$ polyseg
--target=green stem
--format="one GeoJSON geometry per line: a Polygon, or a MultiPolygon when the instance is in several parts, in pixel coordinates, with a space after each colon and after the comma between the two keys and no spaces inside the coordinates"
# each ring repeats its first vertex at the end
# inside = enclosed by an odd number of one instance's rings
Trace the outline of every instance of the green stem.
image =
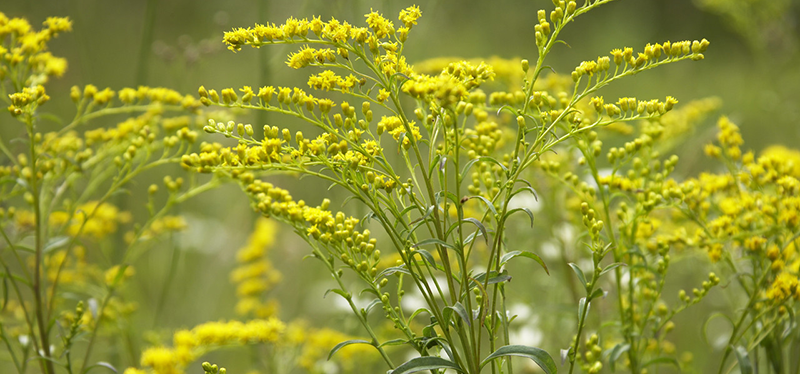
{"type": "Polygon", "coordinates": [[[31,170],[30,187],[33,198],[35,237],[35,267],[32,287],[34,295],[35,312],[41,343],[41,352],[46,359],[43,365],[45,374],[55,374],[54,364],[51,360],[48,330],[46,327],[45,318],[46,301],[42,297],[42,291],[47,288],[43,284],[43,278],[41,273],[43,265],[43,243],[42,222],[38,182],[37,157],[35,147],[35,130],[33,125],[32,116],[28,114],[26,123],[28,132],[30,165],[31,170]]]}

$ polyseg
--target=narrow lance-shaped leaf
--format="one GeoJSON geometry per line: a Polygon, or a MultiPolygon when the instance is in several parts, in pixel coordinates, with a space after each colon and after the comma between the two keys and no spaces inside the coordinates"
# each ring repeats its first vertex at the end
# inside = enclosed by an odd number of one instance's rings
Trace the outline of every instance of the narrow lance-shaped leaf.
{"type": "Polygon", "coordinates": [[[532,252],[524,251],[514,251],[506,253],[501,259],[500,264],[502,266],[512,259],[516,257],[524,257],[529,258],[537,262],[546,272],[549,276],[549,270],[543,260],[539,256],[532,252]]]}
{"type": "Polygon", "coordinates": [[[545,351],[538,348],[520,345],[507,345],[500,348],[485,358],[480,364],[481,368],[496,358],[504,356],[516,356],[528,358],[532,360],[547,374],[555,374],[558,372],[556,364],[550,355],[545,351]]]}
{"type": "Polygon", "coordinates": [[[486,244],[488,244],[488,240],[489,240],[485,226],[479,221],[475,218],[470,217],[465,219],[461,221],[464,222],[468,222],[472,223],[479,229],[485,240],[486,244]]]}
{"type": "Polygon", "coordinates": [[[404,363],[393,370],[387,372],[390,374],[404,374],[430,370],[443,369],[452,369],[464,373],[463,369],[455,363],[449,360],[443,358],[430,356],[426,356],[422,357],[416,357],[404,363]]]}
{"type": "Polygon", "coordinates": [[[486,197],[478,195],[474,196],[471,196],[467,197],[462,201],[466,202],[467,200],[474,199],[478,199],[482,201],[493,214],[493,217],[498,215],[496,214],[498,214],[495,207],[494,206],[486,197]]]}
{"type": "Polygon", "coordinates": [[[741,346],[737,346],[734,350],[740,369],[741,374],[753,374],[753,368],[747,350],[741,346]]]}
{"type": "Polygon", "coordinates": [[[587,283],[586,278],[583,271],[574,263],[567,264],[571,267],[576,274],[579,280],[585,289],[587,288],[587,283]]]}
{"type": "Polygon", "coordinates": [[[616,361],[620,358],[622,354],[630,349],[630,344],[624,343],[619,343],[610,350],[608,354],[608,362],[612,372],[616,371],[615,370],[615,365],[616,361]]]}
{"type": "Polygon", "coordinates": [[[445,320],[449,320],[450,316],[454,311],[469,327],[471,324],[470,317],[470,313],[468,313],[466,309],[460,302],[456,302],[454,305],[445,307],[444,313],[445,317],[445,320]]]}
{"type": "Polygon", "coordinates": [[[504,217],[504,218],[508,218],[509,217],[514,213],[521,211],[527,214],[530,220],[530,224],[532,228],[533,227],[534,221],[534,216],[532,212],[527,208],[524,207],[520,208],[516,208],[508,211],[504,217]]]}
{"type": "Polygon", "coordinates": [[[372,345],[372,343],[368,341],[364,340],[356,339],[352,339],[354,340],[348,340],[340,343],[335,346],[330,352],[326,360],[330,360],[334,354],[344,347],[349,345],[356,344],[367,344],[372,345]]]}

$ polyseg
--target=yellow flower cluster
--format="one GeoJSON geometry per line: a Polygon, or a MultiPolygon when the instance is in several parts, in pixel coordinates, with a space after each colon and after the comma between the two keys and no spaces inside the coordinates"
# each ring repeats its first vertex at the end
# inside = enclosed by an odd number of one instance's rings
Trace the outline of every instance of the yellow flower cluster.
{"type": "Polygon", "coordinates": [[[75,214],[62,211],[53,212],[50,216],[50,224],[54,226],[68,225],[67,231],[72,237],[80,234],[85,237],[92,237],[96,239],[102,239],[118,230],[118,225],[131,222],[131,214],[127,212],[122,212],[114,205],[107,203],[100,204],[96,201],[90,201],[78,207],[75,214]]]}
{"type": "Polygon", "coordinates": [[[10,76],[13,80],[23,76],[25,81],[17,82],[21,88],[45,84],[50,76],[61,77],[67,69],[67,63],[65,59],[53,56],[47,49],[47,43],[62,32],[68,32],[72,30],[72,23],[68,18],[48,17],[43,23],[44,28],[36,32],[25,18],[8,18],[4,13],[0,12],[0,53],[0,79],[10,76]],[[20,72],[25,72],[24,77],[20,72]]]}
{"type": "MultiPolygon", "coordinates": [[[[183,231],[189,226],[183,216],[166,215],[153,221],[145,231],[140,235],[140,239],[144,240],[153,238],[166,233],[183,231]]],[[[135,237],[135,233],[132,231],[128,231],[125,238],[128,243],[135,237]]]]}
{"type": "Polygon", "coordinates": [[[800,182],[795,165],[800,161],[800,154],[781,147],[772,147],[757,158],[750,152],[743,154],[740,148],[744,143],[737,126],[724,117],[718,121],[718,145],[709,145],[705,151],[712,156],[724,158],[731,168],[728,174],[702,174],[696,179],[690,179],[683,183],[681,189],[685,194],[683,201],[693,214],[705,223],[704,229],[698,229],[693,241],[706,249],[711,260],[718,261],[724,258],[738,258],[737,253],[747,250],[740,256],[751,256],[755,264],[752,271],[758,274],[766,272],[770,285],[764,292],[767,298],[779,302],[793,297],[797,299],[797,278],[800,273],[800,255],[797,250],[794,235],[800,225],[800,182]]]}
{"type": "MultiPolygon", "coordinates": [[[[695,126],[710,113],[720,108],[721,104],[721,99],[714,97],[696,100],[685,104],[681,104],[680,107],[665,114],[659,118],[657,122],[663,134],[660,140],[669,140],[692,132],[695,126]]],[[[649,122],[644,124],[646,126],[654,122],[649,122]]]]}
{"type": "Polygon", "coordinates": [[[395,140],[400,142],[402,138],[402,146],[407,150],[411,145],[411,139],[408,137],[413,135],[414,141],[419,141],[422,137],[414,121],[408,122],[407,126],[411,131],[411,135],[408,135],[406,127],[403,123],[403,120],[396,116],[388,116],[390,117],[383,116],[377,126],[377,134],[380,135],[384,132],[389,132],[395,140]]]}
{"type": "Polygon", "coordinates": [[[741,158],[742,154],[740,147],[743,143],[743,140],[737,126],[728,120],[727,117],[722,117],[718,122],[718,126],[720,130],[717,137],[720,144],[720,147],[710,144],[706,146],[705,151],[707,155],[714,157],[718,157],[724,152],[726,157],[737,161],[741,158]]]}
{"type": "Polygon", "coordinates": [[[200,103],[197,99],[190,95],[184,95],[174,90],[161,87],[156,87],[140,86],[136,88],[124,88],[116,92],[108,88],[100,90],[94,85],[89,84],[82,89],[76,85],[71,88],[70,97],[77,104],[84,100],[93,106],[101,106],[110,104],[115,96],[118,96],[119,101],[124,105],[144,105],[148,103],[154,104],[175,105],[180,105],[183,109],[194,110],[200,107],[200,103]]]}
{"type": "Polygon", "coordinates": [[[477,87],[485,81],[494,79],[495,74],[492,66],[481,61],[477,66],[467,61],[449,63],[438,75],[434,76],[422,74],[411,74],[411,80],[403,84],[402,91],[415,98],[429,102],[437,101],[438,105],[443,107],[455,104],[469,96],[469,91],[477,87]]]}
{"type": "MultiPolygon", "coordinates": [[[[700,41],[687,41],[673,42],[667,41],[663,43],[649,44],[646,45],[643,52],[639,52],[634,57],[634,52],[632,48],[627,47],[623,49],[615,49],[611,51],[611,60],[618,66],[622,66],[624,62],[626,68],[640,69],[650,64],[685,56],[689,56],[693,60],[702,60],[704,57],[702,53],[706,51],[710,43],[705,38],[700,41]],[[664,59],[660,59],[663,55],[664,59]]],[[[581,72],[575,71],[580,75],[589,74],[591,69],[581,72]]],[[[599,64],[595,67],[599,67],[605,64],[599,64]]]]}
{"type": "Polygon", "coordinates": [[[273,267],[267,256],[268,251],[275,241],[276,229],[274,222],[261,217],[256,222],[255,227],[245,246],[238,250],[236,258],[239,266],[230,273],[230,280],[237,285],[237,296],[239,300],[235,308],[238,315],[254,316],[258,318],[266,318],[276,314],[277,303],[272,300],[264,302],[264,295],[277,283],[281,280],[282,274],[273,267]]]}
{"type": "Polygon", "coordinates": [[[414,71],[419,74],[434,75],[438,74],[447,69],[451,65],[463,62],[473,66],[479,66],[482,62],[486,65],[491,66],[494,73],[494,79],[501,83],[503,87],[516,87],[521,86],[526,73],[520,67],[519,58],[515,58],[507,59],[496,56],[492,56],[488,58],[465,59],[453,57],[438,57],[414,63],[414,71]]]}
{"type": "Polygon", "coordinates": [[[11,104],[8,108],[9,112],[14,116],[20,115],[26,111],[33,111],[37,107],[47,102],[51,98],[45,93],[45,89],[42,85],[38,85],[32,88],[24,87],[22,91],[8,95],[11,102],[11,104]]]}
{"type": "Polygon", "coordinates": [[[348,92],[359,83],[359,79],[352,75],[352,74],[345,78],[340,76],[329,70],[324,71],[324,72],[310,76],[308,82],[309,87],[319,90],[328,91],[337,89],[344,92],[348,92]]]}
{"type": "MultiPolygon", "coordinates": [[[[274,126],[264,126],[264,139],[260,141],[242,138],[236,147],[223,147],[219,144],[203,143],[199,152],[182,156],[182,164],[199,172],[211,172],[221,168],[235,167],[260,169],[267,164],[279,168],[303,168],[321,163],[328,164],[337,168],[354,170],[371,165],[383,151],[376,140],[359,140],[367,124],[366,120],[358,120],[358,126],[354,126],[356,117],[354,108],[344,101],[341,106],[345,119],[338,112],[328,124],[333,128],[314,139],[306,139],[300,131],[295,134],[294,139],[296,146],[291,145],[292,136],[288,129],[280,129],[274,126]]],[[[252,126],[229,121],[227,125],[220,122],[215,124],[210,120],[208,125],[203,129],[207,132],[218,132],[232,137],[252,136],[253,132],[252,126]]],[[[361,106],[368,120],[373,115],[368,104],[361,106]]],[[[320,100],[320,106],[329,110],[333,104],[330,100],[320,100]]],[[[399,139],[400,131],[396,130],[397,138],[399,139]]],[[[415,133],[419,135],[418,128],[415,133]]]]}
{"type": "Polygon", "coordinates": [[[796,273],[792,274],[787,272],[781,272],[776,277],[774,281],[766,292],[767,298],[778,301],[783,301],[792,298],[795,300],[800,300],[800,282],[796,273]]]}
{"type": "Polygon", "coordinates": [[[105,284],[110,287],[118,286],[121,282],[135,275],[135,269],[131,266],[127,266],[120,275],[120,265],[116,265],[108,269],[104,274],[105,284]]]}
{"type": "Polygon", "coordinates": [[[323,65],[326,63],[331,63],[336,61],[336,53],[331,49],[326,48],[324,49],[315,49],[307,46],[294,53],[290,54],[287,63],[288,66],[295,69],[299,69],[311,65],[323,65]]]}
{"type": "Polygon", "coordinates": [[[55,282],[57,277],[62,284],[83,284],[87,281],[89,276],[93,273],[96,267],[87,261],[85,247],[81,246],[76,246],[69,252],[63,249],[54,251],[49,255],[44,257],[44,269],[46,270],[48,281],[55,282]]]}
{"type": "Polygon", "coordinates": [[[298,19],[291,17],[282,25],[268,24],[257,24],[253,27],[243,28],[237,28],[224,34],[223,41],[231,51],[239,51],[245,45],[251,45],[254,49],[266,44],[283,43],[292,43],[308,41],[310,32],[323,40],[332,41],[337,47],[349,42],[377,44],[379,40],[400,33],[399,41],[403,41],[409,30],[421,16],[421,12],[417,6],[411,6],[400,12],[399,19],[405,26],[395,30],[394,24],[375,11],[365,15],[367,24],[372,31],[366,28],[353,26],[346,22],[340,22],[333,17],[329,22],[324,22],[318,17],[298,19]]]}
{"type": "MultiPolygon", "coordinates": [[[[266,343],[276,343],[285,330],[284,323],[275,318],[253,320],[246,322],[235,321],[223,322],[209,322],[196,326],[190,330],[181,330],[176,332],[173,337],[173,347],[150,347],[142,353],[140,365],[144,367],[150,368],[154,374],[182,374],[187,365],[204,354],[224,346],[266,343]]],[[[136,374],[138,369],[128,369],[136,374]]]]}
{"type": "Polygon", "coordinates": [[[475,113],[476,118],[484,118],[476,124],[474,128],[469,128],[464,131],[465,138],[462,144],[468,151],[468,156],[470,159],[492,154],[504,145],[503,138],[504,133],[496,121],[489,120],[486,112],[482,110],[476,110],[475,113]]]}

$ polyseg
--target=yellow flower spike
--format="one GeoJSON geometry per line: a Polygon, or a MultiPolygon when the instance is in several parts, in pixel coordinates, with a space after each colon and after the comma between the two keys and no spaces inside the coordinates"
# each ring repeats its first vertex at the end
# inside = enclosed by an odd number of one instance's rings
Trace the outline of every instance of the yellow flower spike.
{"type": "Polygon", "coordinates": [[[245,43],[251,39],[250,29],[241,28],[237,28],[229,32],[225,32],[223,36],[223,42],[228,45],[228,49],[234,52],[241,50],[241,48],[245,43]]]}
{"type": "Polygon", "coordinates": [[[175,356],[174,350],[164,347],[147,348],[142,354],[140,364],[143,366],[152,368],[157,374],[178,374],[182,372],[179,368],[178,360],[175,356]]]}
{"type": "Polygon", "coordinates": [[[319,16],[316,16],[312,18],[312,19],[309,23],[308,27],[315,35],[319,37],[321,35],[324,24],[321,20],[319,16]]]}
{"type": "MultiPolygon", "coordinates": [[[[393,35],[395,31],[393,23],[385,18],[379,13],[371,10],[371,12],[365,15],[367,23],[372,30],[375,34],[378,39],[383,38],[389,35],[393,35]]],[[[413,16],[413,15],[406,18],[410,20],[413,16]]]]}
{"type": "Polygon", "coordinates": [[[54,36],[59,33],[72,31],[72,22],[69,18],[65,17],[48,17],[43,23],[54,36]]]}
{"type": "Polygon", "coordinates": [[[418,6],[414,5],[400,11],[398,19],[403,23],[405,27],[409,29],[416,25],[418,20],[422,15],[421,11],[418,6]]]}
{"type": "Polygon", "coordinates": [[[116,265],[106,271],[104,277],[106,285],[111,286],[119,286],[122,281],[135,275],[135,269],[131,266],[126,266],[125,270],[120,275],[120,266],[116,265]],[[119,281],[116,280],[119,278],[119,281]]]}

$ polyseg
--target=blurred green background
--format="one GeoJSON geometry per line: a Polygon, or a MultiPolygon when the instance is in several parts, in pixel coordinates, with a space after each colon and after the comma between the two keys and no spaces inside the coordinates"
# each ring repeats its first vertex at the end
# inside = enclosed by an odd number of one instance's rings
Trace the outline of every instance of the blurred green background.
{"type": "MultiPolygon", "coordinates": [[[[53,99],[45,109],[67,119],[75,112],[68,95],[70,86],[88,84],[115,89],[136,85],[163,86],[193,94],[201,84],[209,88],[274,85],[306,87],[307,72],[290,70],[284,62],[294,46],[275,46],[230,53],[221,42],[223,31],[268,22],[281,23],[288,17],[332,16],[360,25],[371,7],[394,21],[399,10],[415,3],[424,13],[405,46],[410,63],[437,56],[536,58],[533,29],[538,8],[552,8],[551,0],[443,1],[271,1],[237,0],[215,1],[169,0],[40,0],[20,1],[2,0],[0,10],[10,17],[25,17],[38,26],[48,16],[70,16],[75,30],[50,43],[54,54],[70,60],[67,75],[49,84],[48,92],[53,99]]],[[[578,19],[561,36],[569,45],[556,45],[549,64],[559,73],[569,74],[581,61],[595,59],[615,48],[629,46],[639,51],[648,43],[706,38],[712,42],[703,62],[672,64],[611,85],[602,93],[608,102],[625,95],[645,99],[675,96],[683,103],[715,95],[723,100],[723,107],[697,131],[697,136],[675,151],[686,160],[702,159],[702,146],[714,137],[716,116],[726,114],[741,127],[747,148],[758,150],[774,143],[796,148],[800,135],[800,56],[798,45],[799,1],[760,1],[765,6],[786,6],[766,16],[754,11],[750,25],[704,7],[699,0],[618,0],[578,19]]],[[[141,262],[134,292],[141,303],[132,325],[139,329],[170,329],[222,318],[234,318],[235,296],[227,275],[234,264],[234,252],[244,244],[255,216],[236,186],[225,186],[178,209],[188,217],[190,230],[169,243],[159,243],[141,262]],[[163,284],[168,284],[166,297],[162,297],[163,284]],[[176,281],[169,284],[170,273],[176,281]]],[[[310,261],[299,262],[307,252],[288,231],[283,233],[271,257],[286,279],[273,293],[281,300],[281,316],[286,319],[299,313],[320,325],[332,318],[346,329],[354,321],[343,314],[326,317],[325,310],[336,304],[331,296],[323,300],[324,284],[298,295],[301,285],[316,285],[311,273],[321,273],[322,267],[310,261]]],[[[277,182],[298,197],[318,202],[321,191],[304,190],[289,177],[280,177],[277,182]]],[[[524,284],[513,285],[536,306],[564,298],[554,294],[531,295],[524,284]]],[[[240,121],[281,126],[281,117],[245,114],[240,121]]],[[[684,330],[688,350],[712,351],[697,339],[697,331],[684,330]]],[[[694,174],[705,166],[681,164],[683,174],[694,174]]],[[[548,311],[572,313],[574,307],[559,305],[548,311]]],[[[120,203],[135,211],[142,207],[133,199],[120,203]]],[[[566,338],[553,342],[539,335],[539,341],[564,345],[566,338]]],[[[0,116],[3,125],[12,122],[5,110],[0,116]]],[[[541,278],[544,287],[562,278],[541,278]]],[[[690,268],[675,276],[692,276],[690,268]]],[[[226,364],[230,370],[239,369],[234,363],[226,364]]],[[[701,369],[705,358],[697,354],[701,369]]],[[[760,2],[740,0],[743,5],[760,2]]],[[[557,353],[558,346],[545,347],[557,353]]],[[[540,323],[551,323],[545,316],[540,323]]],[[[142,341],[133,344],[141,349],[142,341]]]]}

